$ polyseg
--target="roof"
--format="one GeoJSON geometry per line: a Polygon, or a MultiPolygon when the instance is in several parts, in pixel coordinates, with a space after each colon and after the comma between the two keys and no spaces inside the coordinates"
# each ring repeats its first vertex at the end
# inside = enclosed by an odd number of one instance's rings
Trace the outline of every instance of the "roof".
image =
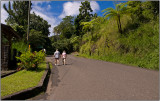
{"type": "Polygon", "coordinates": [[[20,39],[21,37],[16,33],[17,32],[13,30],[13,28],[7,25],[1,23],[1,31],[2,33],[0,34],[4,33],[5,35],[14,37],[20,39]]]}

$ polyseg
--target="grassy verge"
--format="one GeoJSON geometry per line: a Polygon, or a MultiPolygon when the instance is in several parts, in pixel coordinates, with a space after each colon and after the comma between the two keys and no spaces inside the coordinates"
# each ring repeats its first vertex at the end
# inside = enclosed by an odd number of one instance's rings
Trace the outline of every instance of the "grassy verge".
{"type": "Polygon", "coordinates": [[[52,63],[49,62],[50,69],[54,68],[53,67],[52,63]]]}
{"type": "Polygon", "coordinates": [[[44,73],[46,66],[46,62],[44,62],[40,64],[37,71],[29,71],[23,70],[16,73],[7,77],[1,79],[1,97],[3,97],[7,95],[9,95],[16,92],[30,88],[35,86],[38,85],[38,84],[42,77],[44,73]]]}
{"type": "Polygon", "coordinates": [[[106,56],[91,56],[84,54],[80,54],[75,56],[81,57],[93,59],[106,61],[110,62],[114,62],[128,65],[132,66],[136,66],[138,67],[150,69],[155,70],[159,70],[158,63],[157,63],[154,61],[149,61],[148,62],[147,57],[139,58],[129,54],[127,55],[113,54],[106,56]]]}

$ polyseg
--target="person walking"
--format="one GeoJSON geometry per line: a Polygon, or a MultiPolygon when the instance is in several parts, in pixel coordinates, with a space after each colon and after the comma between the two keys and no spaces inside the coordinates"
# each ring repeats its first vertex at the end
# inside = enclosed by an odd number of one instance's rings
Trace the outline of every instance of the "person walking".
{"type": "Polygon", "coordinates": [[[66,59],[67,55],[65,51],[64,50],[61,56],[63,65],[66,65],[66,59]]]}
{"type": "Polygon", "coordinates": [[[55,65],[59,65],[60,52],[59,52],[57,48],[56,51],[54,53],[55,61],[55,65]]]}
{"type": "Polygon", "coordinates": [[[46,55],[46,49],[44,49],[46,48],[42,49],[42,50],[46,55]]]}

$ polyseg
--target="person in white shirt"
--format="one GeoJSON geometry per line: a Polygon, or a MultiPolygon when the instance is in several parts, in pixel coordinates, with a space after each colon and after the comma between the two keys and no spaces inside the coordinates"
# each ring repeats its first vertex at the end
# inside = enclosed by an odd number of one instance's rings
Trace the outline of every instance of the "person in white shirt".
{"type": "Polygon", "coordinates": [[[66,59],[67,55],[65,51],[64,50],[61,56],[63,65],[66,65],[66,59]]]}
{"type": "Polygon", "coordinates": [[[57,48],[56,51],[54,53],[55,61],[55,65],[59,65],[60,52],[59,52],[57,48]]]}
{"type": "Polygon", "coordinates": [[[46,49],[43,49],[43,51],[46,55],[46,49]]]}

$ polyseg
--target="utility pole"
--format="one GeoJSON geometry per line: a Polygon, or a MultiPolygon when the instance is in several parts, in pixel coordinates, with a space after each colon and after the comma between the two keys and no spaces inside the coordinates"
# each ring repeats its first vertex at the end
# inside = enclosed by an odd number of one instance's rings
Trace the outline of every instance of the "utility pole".
{"type": "Polygon", "coordinates": [[[27,36],[27,42],[29,39],[29,31],[30,19],[30,2],[32,1],[29,0],[29,4],[28,13],[28,23],[27,36]]]}

